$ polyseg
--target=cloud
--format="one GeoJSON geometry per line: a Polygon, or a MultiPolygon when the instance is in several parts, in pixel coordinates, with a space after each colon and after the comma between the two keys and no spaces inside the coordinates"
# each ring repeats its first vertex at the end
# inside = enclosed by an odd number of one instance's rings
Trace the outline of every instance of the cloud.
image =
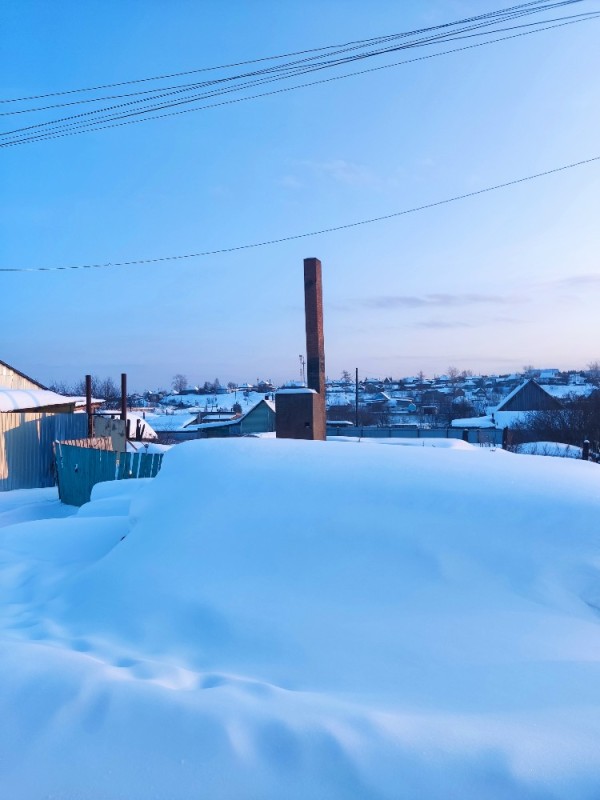
{"type": "Polygon", "coordinates": [[[362,305],[370,308],[383,309],[412,308],[450,308],[470,306],[495,304],[500,305],[511,305],[518,303],[526,302],[528,298],[519,296],[493,295],[470,293],[451,294],[447,293],[435,293],[418,296],[414,295],[404,295],[396,296],[392,295],[369,298],[360,301],[362,305]]]}
{"type": "Polygon", "coordinates": [[[580,287],[584,288],[588,286],[597,286],[600,282],[600,274],[598,273],[577,275],[555,280],[551,282],[551,285],[563,287],[569,287],[573,288],[580,287]]]}
{"type": "Polygon", "coordinates": [[[471,324],[463,321],[451,321],[431,320],[429,321],[424,321],[416,323],[413,327],[431,329],[446,329],[469,328],[475,327],[471,324]]]}
{"type": "Polygon", "coordinates": [[[521,319],[512,317],[500,316],[496,316],[490,319],[492,320],[490,321],[502,324],[528,324],[533,321],[529,319],[521,319]]]}
{"type": "Polygon", "coordinates": [[[335,159],[327,162],[304,161],[300,162],[300,165],[306,167],[315,172],[330,178],[337,182],[350,186],[356,186],[375,185],[381,182],[374,172],[367,166],[351,162],[341,159],[335,159]]]}
{"type": "Polygon", "coordinates": [[[278,180],[278,184],[284,188],[293,189],[299,189],[304,187],[304,185],[298,178],[293,175],[286,175],[278,180]]]}

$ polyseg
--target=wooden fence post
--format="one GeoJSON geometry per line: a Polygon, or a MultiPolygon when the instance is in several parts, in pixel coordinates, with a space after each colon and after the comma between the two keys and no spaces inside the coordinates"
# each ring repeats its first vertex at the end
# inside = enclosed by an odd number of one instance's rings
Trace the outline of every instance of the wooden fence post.
{"type": "Polygon", "coordinates": [[[87,427],[87,432],[88,438],[92,438],[94,435],[92,408],[92,375],[85,375],[86,401],[87,427]]]}
{"type": "Polygon", "coordinates": [[[583,441],[582,455],[582,459],[587,461],[588,459],[589,461],[590,449],[590,443],[588,439],[587,439],[583,441]]]}

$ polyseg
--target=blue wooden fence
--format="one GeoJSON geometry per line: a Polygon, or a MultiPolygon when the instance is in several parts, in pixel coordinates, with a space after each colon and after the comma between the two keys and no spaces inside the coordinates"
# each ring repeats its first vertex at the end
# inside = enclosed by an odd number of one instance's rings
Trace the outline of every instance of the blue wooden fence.
{"type": "Polygon", "coordinates": [[[135,478],[155,477],[161,466],[163,454],[137,453],[125,453],[78,446],[55,442],[55,451],[59,496],[62,502],[69,505],[80,506],[89,501],[93,486],[99,482],[135,478]]]}

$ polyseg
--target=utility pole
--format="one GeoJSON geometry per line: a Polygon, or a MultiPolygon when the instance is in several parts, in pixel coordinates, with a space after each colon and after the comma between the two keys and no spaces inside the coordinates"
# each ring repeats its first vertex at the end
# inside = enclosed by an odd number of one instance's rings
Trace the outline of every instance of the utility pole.
{"type": "Polygon", "coordinates": [[[92,376],[88,374],[85,376],[86,398],[87,429],[87,434],[88,438],[92,438],[94,434],[94,423],[92,413],[92,376]]]}
{"type": "Polygon", "coordinates": [[[125,434],[125,440],[126,442],[128,437],[127,422],[127,374],[122,372],[121,377],[121,418],[124,422],[125,434]]]}
{"type": "Polygon", "coordinates": [[[305,385],[305,360],[304,356],[301,354],[299,355],[300,365],[301,381],[302,385],[305,385]]]}
{"type": "Polygon", "coordinates": [[[355,426],[358,427],[358,422],[359,414],[358,416],[359,402],[359,385],[358,372],[358,368],[356,368],[355,373],[355,426]]]}

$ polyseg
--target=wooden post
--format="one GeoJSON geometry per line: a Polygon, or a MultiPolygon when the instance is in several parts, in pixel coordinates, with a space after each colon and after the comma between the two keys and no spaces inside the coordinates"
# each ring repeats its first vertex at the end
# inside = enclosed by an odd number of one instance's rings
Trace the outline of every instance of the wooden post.
{"type": "Polygon", "coordinates": [[[355,426],[358,427],[359,421],[359,387],[358,368],[356,368],[355,375],[355,426]]]}
{"type": "Polygon", "coordinates": [[[89,374],[85,376],[86,400],[87,428],[87,437],[91,439],[94,435],[94,428],[92,412],[92,378],[89,374]]]}
{"type": "Polygon", "coordinates": [[[587,461],[588,459],[589,461],[590,449],[590,443],[588,439],[587,439],[583,441],[582,455],[582,459],[587,461]]]}
{"type": "Polygon", "coordinates": [[[122,372],[121,377],[121,420],[123,420],[125,424],[125,436],[127,440],[127,374],[122,372]]]}

